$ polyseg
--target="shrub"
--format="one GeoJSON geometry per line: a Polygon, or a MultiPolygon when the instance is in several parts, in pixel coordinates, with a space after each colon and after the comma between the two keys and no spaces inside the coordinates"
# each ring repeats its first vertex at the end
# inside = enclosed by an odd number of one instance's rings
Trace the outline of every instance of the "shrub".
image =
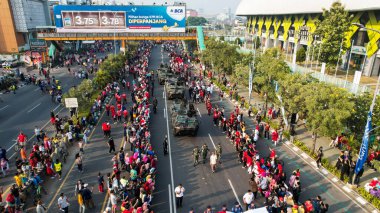
{"type": "Polygon", "coordinates": [[[296,61],[299,62],[304,62],[306,59],[306,52],[304,48],[302,47],[298,49],[296,53],[296,61]]]}

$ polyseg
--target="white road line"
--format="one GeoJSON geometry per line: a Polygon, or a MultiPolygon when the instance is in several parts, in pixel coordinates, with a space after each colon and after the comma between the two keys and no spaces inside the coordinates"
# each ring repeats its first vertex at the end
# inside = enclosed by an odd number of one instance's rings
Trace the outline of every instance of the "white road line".
{"type": "MultiPolygon", "coordinates": [[[[330,182],[333,186],[341,192],[347,197],[351,200],[352,199],[352,198],[339,187],[335,184],[329,179],[325,177],[326,180],[330,182]]],[[[285,144],[286,147],[301,159],[306,163],[306,164],[311,165],[308,161],[302,158],[301,157],[298,153],[292,150],[289,146],[285,144]]],[[[354,200],[352,200],[352,201],[360,207],[364,212],[368,212],[365,208],[356,201],[354,200]]],[[[322,173],[318,170],[317,169],[312,167],[315,171],[323,177],[324,177],[322,173]]],[[[327,169],[324,169],[321,171],[325,170],[327,169]]]]}
{"type": "Polygon", "coordinates": [[[310,158],[309,157],[306,153],[302,153],[301,156],[306,159],[310,158]]]}
{"type": "Polygon", "coordinates": [[[356,200],[363,205],[367,204],[366,203],[366,199],[365,201],[362,197],[357,197],[356,200]]]}
{"type": "Polygon", "coordinates": [[[5,106],[1,108],[0,107],[0,111],[10,106],[8,105],[5,106]]]}
{"type": "Polygon", "coordinates": [[[380,213],[376,210],[373,210],[372,213],[380,213]]]}
{"type": "Polygon", "coordinates": [[[333,178],[332,179],[333,182],[338,182],[338,178],[335,177],[333,178]]]}
{"type": "Polygon", "coordinates": [[[208,134],[211,141],[213,145],[214,149],[216,149],[215,143],[214,142],[210,134],[208,134]]]}
{"type": "Polygon", "coordinates": [[[60,104],[54,108],[53,111],[57,110],[61,105],[60,104]]]}
{"type": "Polygon", "coordinates": [[[172,213],[173,209],[171,208],[173,208],[172,204],[173,206],[172,201],[172,197],[171,199],[172,194],[171,191],[170,184],[168,184],[168,189],[169,197],[169,201],[170,213],[172,213]]]}
{"type": "MultiPolygon", "coordinates": [[[[166,117],[167,129],[168,142],[169,156],[170,169],[171,175],[171,188],[173,189],[170,191],[174,193],[174,185],[173,168],[172,159],[171,142],[169,132],[169,122],[168,117],[166,117]]],[[[167,100],[165,96],[165,109],[167,112],[167,100]]],[[[176,197],[172,196],[173,202],[173,206],[175,203],[175,198],[176,197]]],[[[175,213],[177,212],[176,208],[173,208],[174,212],[175,213]]],[[[166,87],[164,87],[164,94],[166,91],[166,87]]]]}
{"type": "Polygon", "coordinates": [[[165,98],[165,92],[161,93],[163,94],[163,98],[165,98]]]}
{"type": "Polygon", "coordinates": [[[288,141],[284,142],[288,145],[292,144],[288,141]]]}
{"type": "Polygon", "coordinates": [[[329,174],[328,173],[328,171],[326,169],[322,169],[322,173],[325,175],[329,174]]]}
{"type": "Polygon", "coordinates": [[[294,146],[294,147],[291,148],[295,151],[299,151],[299,148],[294,146]]]}
{"type": "Polygon", "coordinates": [[[344,190],[349,193],[352,191],[348,186],[344,186],[342,187],[343,189],[344,190]]]}
{"type": "Polygon", "coordinates": [[[312,161],[311,164],[316,167],[318,167],[317,163],[314,161],[312,161]]]}
{"type": "Polygon", "coordinates": [[[164,109],[164,118],[166,118],[166,109],[164,109]]]}
{"type": "Polygon", "coordinates": [[[230,185],[230,187],[231,187],[235,197],[238,203],[241,205],[240,201],[234,188],[230,179],[228,179],[228,181],[230,185]]]}
{"type": "MultiPolygon", "coordinates": [[[[16,144],[17,139],[13,139],[15,140],[11,140],[15,142],[16,143],[12,143],[14,144],[9,148],[7,150],[8,153],[16,144]]],[[[11,158],[11,157],[10,156],[10,158],[11,158]]]]}
{"type": "Polygon", "coordinates": [[[37,88],[33,91],[37,91],[41,89],[40,88],[37,88]]]}
{"type": "Polygon", "coordinates": [[[29,113],[39,106],[40,105],[42,104],[40,103],[38,104],[34,107],[28,111],[26,112],[29,113]]]}
{"type": "Polygon", "coordinates": [[[202,117],[202,116],[198,108],[197,109],[197,110],[199,114],[200,117],[202,117]]]}

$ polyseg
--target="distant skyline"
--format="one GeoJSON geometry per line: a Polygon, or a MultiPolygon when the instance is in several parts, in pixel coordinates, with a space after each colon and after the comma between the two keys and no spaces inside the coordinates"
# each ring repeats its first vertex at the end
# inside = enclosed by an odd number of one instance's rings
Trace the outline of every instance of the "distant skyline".
{"type": "Polygon", "coordinates": [[[183,1],[177,0],[124,0],[126,1],[130,1],[135,3],[136,4],[153,4],[154,2],[157,4],[164,4],[166,1],[168,4],[172,4],[175,2],[185,2],[187,6],[187,8],[192,9],[197,9],[195,10],[203,9],[205,15],[215,15],[224,11],[225,8],[231,8],[231,14],[235,14],[237,7],[240,2],[240,0],[181,0],[183,1]]]}

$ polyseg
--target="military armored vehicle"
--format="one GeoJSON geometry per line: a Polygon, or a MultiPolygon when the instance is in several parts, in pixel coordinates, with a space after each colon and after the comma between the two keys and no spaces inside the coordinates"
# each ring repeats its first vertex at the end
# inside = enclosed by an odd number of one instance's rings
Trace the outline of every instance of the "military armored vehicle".
{"type": "Polygon", "coordinates": [[[175,101],[174,99],[172,106],[171,104],[170,110],[171,116],[175,116],[179,114],[182,115],[186,115],[190,117],[193,117],[196,113],[194,105],[191,103],[189,103],[185,100],[177,99],[175,101]]]}
{"type": "Polygon", "coordinates": [[[189,135],[196,136],[199,128],[199,123],[196,117],[189,117],[186,115],[177,115],[172,117],[173,134],[176,136],[183,135],[189,135]]]}
{"type": "Polygon", "coordinates": [[[170,79],[174,77],[174,74],[169,71],[169,69],[165,68],[159,68],[157,71],[159,84],[162,85],[164,85],[167,79],[170,79]]]}
{"type": "Polygon", "coordinates": [[[176,99],[184,99],[185,95],[185,87],[183,86],[178,86],[176,81],[173,81],[167,80],[165,84],[167,95],[167,96],[169,100],[176,99]]]}

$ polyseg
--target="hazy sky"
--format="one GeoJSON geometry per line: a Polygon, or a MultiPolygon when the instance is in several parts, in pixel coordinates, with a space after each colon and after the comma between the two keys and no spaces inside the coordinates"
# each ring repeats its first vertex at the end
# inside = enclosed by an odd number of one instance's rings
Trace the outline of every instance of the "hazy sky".
{"type": "MultiPolygon", "coordinates": [[[[241,0],[181,0],[176,0],[178,2],[185,2],[188,8],[192,9],[196,9],[203,8],[203,9],[206,14],[217,14],[224,11],[222,10],[225,8],[231,8],[231,12],[234,14],[238,5],[240,1],[241,0]]],[[[129,0],[136,4],[142,4],[140,3],[149,4],[153,4],[154,1],[157,4],[162,4],[166,2],[169,4],[173,4],[174,0],[129,0]]]]}

